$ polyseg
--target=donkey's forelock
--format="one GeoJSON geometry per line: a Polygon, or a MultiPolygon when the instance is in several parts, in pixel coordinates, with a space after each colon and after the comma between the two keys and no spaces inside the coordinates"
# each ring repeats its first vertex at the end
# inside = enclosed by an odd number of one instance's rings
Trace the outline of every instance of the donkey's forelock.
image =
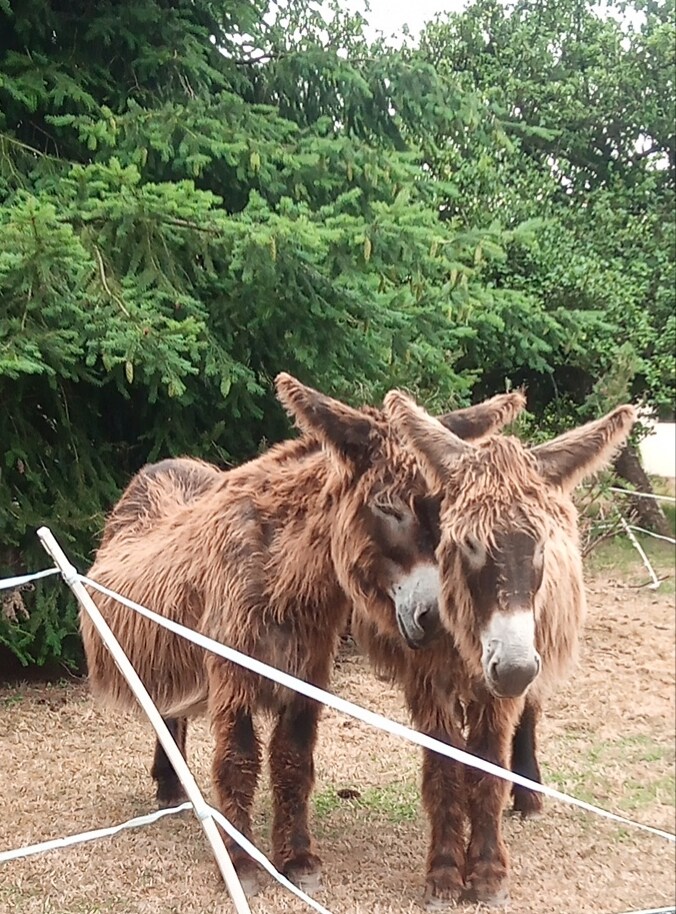
{"type": "Polygon", "coordinates": [[[521,531],[528,533],[537,541],[546,538],[554,507],[550,491],[542,483],[535,457],[527,451],[518,439],[506,436],[494,436],[471,450],[467,450],[452,466],[448,474],[445,490],[447,497],[444,528],[450,538],[459,542],[471,535],[489,549],[494,548],[496,535],[502,530],[521,531]]]}

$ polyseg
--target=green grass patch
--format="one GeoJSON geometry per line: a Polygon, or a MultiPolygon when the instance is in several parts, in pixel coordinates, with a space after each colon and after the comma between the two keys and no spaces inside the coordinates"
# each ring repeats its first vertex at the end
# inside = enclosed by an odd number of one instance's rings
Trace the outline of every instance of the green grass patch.
{"type": "Polygon", "coordinates": [[[417,785],[407,782],[402,782],[379,787],[368,788],[363,794],[359,802],[365,807],[395,823],[414,820],[418,815],[420,799],[417,785]]]}
{"type": "MultiPolygon", "coordinates": [[[[648,573],[635,547],[626,535],[620,534],[602,543],[587,556],[586,567],[592,573],[608,573],[636,583],[641,583],[649,579],[648,573]]],[[[668,576],[660,583],[660,593],[674,593],[674,545],[639,533],[635,533],[636,537],[647,555],[658,577],[668,576]]]]}
{"type": "Polygon", "coordinates": [[[316,816],[320,819],[324,819],[328,818],[337,810],[342,806],[346,806],[350,802],[355,802],[340,799],[337,794],[335,788],[331,787],[317,792],[313,795],[313,802],[316,816]]]}
{"type": "Polygon", "coordinates": [[[639,734],[605,741],[590,742],[589,734],[568,733],[560,741],[571,748],[565,754],[576,767],[555,767],[547,763],[542,764],[545,782],[581,800],[608,807],[608,795],[617,799],[612,805],[629,813],[656,803],[675,805],[676,801],[676,779],[674,775],[675,751],[673,745],[660,743],[649,736],[639,734]],[[643,774],[635,775],[637,767],[643,774]]]}
{"type": "Polygon", "coordinates": [[[626,794],[623,798],[622,804],[624,808],[634,811],[659,803],[673,806],[676,800],[676,784],[673,775],[665,775],[644,782],[633,779],[628,780],[625,785],[626,789],[626,794]]]}
{"type": "Polygon", "coordinates": [[[357,798],[341,799],[333,787],[324,789],[316,793],[313,798],[315,813],[320,820],[327,820],[339,810],[357,809],[365,810],[394,824],[417,819],[420,808],[420,800],[419,791],[416,783],[405,781],[377,787],[370,787],[363,790],[357,798]]]}

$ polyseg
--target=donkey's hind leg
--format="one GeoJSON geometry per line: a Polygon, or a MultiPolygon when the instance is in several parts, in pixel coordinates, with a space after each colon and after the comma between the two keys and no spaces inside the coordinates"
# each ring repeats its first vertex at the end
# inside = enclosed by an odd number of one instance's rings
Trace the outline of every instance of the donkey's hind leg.
{"type": "MultiPolygon", "coordinates": [[[[183,787],[160,742],[156,740],[154,757],[151,774],[156,783],[156,796],[158,805],[162,808],[178,805],[187,799],[183,787]]],[[[187,718],[165,718],[164,721],[177,744],[184,758],[186,754],[187,718]]]]}
{"type": "Polygon", "coordinates": [[[317,703],[295,695],[281,710],[269,745],[269,764],[274,806],[272,840],[275,866],[288,878],[307,891],[316,891],[321,884],[321,861],[315,850],[309,829],[308,803],[314,780],[314,765],[313,758],[320,707],[317,703]]]}
{"type": "MultiPolygon", "coordinates": [[[[525,707],[519,721],[513,737],[511,767],[513,772],[528,778],[541,784],[541,775],[536,753],[537,748],[536,731],[541,712],[539,704],[527,698],[525,707]]],[[[514,785],[512,789],[514,812],[519,813],[524,817],[534,817],[541,813],[543,805],[542,795],[522,786],[514,785]]]]}

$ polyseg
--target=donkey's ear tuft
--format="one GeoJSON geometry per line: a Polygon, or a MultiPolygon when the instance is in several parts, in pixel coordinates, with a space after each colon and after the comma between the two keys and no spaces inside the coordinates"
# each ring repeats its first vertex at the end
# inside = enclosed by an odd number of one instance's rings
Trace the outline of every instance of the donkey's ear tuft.
{"type": "Polygon", "coordinates": [[[617,452],[625,443],[637,418],[636,409],[629,404],[618,407],[599,420],[595,420],[563,434],[551,441],[531,449],[538,462],[541,474],[550,484],[559,486],[569,492],[587,477],[608,466],[617,452]]]}
{"type": "Polygon", "coordinates": [[[521,390],[517,390],[504,394],[500,394],[475,405],[452,411],[437,418],[442,425],[464,440],[475,440],[497,432],[513,421],[525,407],[526,403],[525,393],[521,390]]]}
{"type": "Polygon", "coordinates": [[[293,419],[297,421],[297,411],[299,406],[306,397],[306,393],[309,389],[293,376],[285,372],[279,372],[274,381],[277,398],[280,402],[289,416],[293,419]]]}
{"type": "Polygon", "coordinates": [[[373,419],[364,413],[319,392],[285,373],[280,373],[275,380],[277,396],[287,412],[301,431],[314,437],[342,460],[363,469],[371,460],[372,449],[378,433],[378,429],[373,419]]]}
{"type": "Polygon", "coordinates": [[[463,454],[473,450],[473,446],[464,441],[430,415],[412,399],[401,391],[393,390],[386,395],[384,402],[384,410],[393,427],[404,443],[415,455],[427,480],[434,489],[443,487],[449,472],[456,460],[463,454]]]}

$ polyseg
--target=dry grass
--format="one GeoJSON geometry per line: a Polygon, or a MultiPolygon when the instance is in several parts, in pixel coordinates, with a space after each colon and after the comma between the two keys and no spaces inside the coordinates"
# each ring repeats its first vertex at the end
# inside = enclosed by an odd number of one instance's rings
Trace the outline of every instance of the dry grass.
{"type": "MultiPolygon", "coordinates": [[[[585,649],[576,678],[552,701],[542,730],[541,753],[549,782],[578,796],[670,831],[674,828],[674,624],[673,586],[656,593],[631,587],[643,577],[639,565],[623,571],[597,571],[590,580],[590,612],[585,649]]],[[[150,779],[151,735],[143,721],[115,716],[107,720],[79,682],[0,689],[0,849],[122,821],[153,808],[150,779]]],[[[325,862],[325,889],[320,898],[335,914],[398,914],[421,911],[426,829],[418,804],[418,750],[328,711],[321,728],[314,812],[315,830],[325,862]],[[341,800],[335,791],[350,787],[360,792],[358,799],[341,800]]],[[[232,911],[197,823],[188,814],[113,838],[0,867],[0,913],[35,914],[199,914],[232,911]]],[[[674,903],[674,845],[550,802],[541,821],[523,823],[509,817],[506,826],[513,862],[511,911],[525,914],[605,914],[674,903]]],[[[338,693],[406,721],[399,693],[374,679],[361,657],[343,655],[334,681],[338,693]]],[[[301,914],[309,909],[272,885],[251,902],[254,914],[301,914]]],[[[190,759],[200,783],[208,785],[210,742],[207,724],[198,722],[189,736],[190,759]]],[[[257,811],[259,842],[267,849],[268,797],[262,790],[257,811]]]]}

